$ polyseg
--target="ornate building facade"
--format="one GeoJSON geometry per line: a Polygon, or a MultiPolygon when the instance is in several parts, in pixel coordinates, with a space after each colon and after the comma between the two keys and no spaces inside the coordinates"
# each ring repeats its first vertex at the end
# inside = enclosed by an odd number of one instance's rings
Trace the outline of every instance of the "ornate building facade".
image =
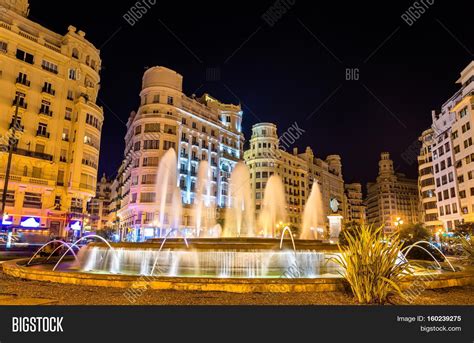
{"type": "Polygon", "coordinates": [[[9,146],[13,152],[3,225],[21,229],[43,231],[55,236],[64,236],[71,232],[70,228],[80,231],[87,216],[85,212],[87,203],[95,194],[102,125],[104,118],[102,108],[96,105],[100,82],[101,59],[99,50],[85,38],[85,33],[70,25],[66,34],[58,34],[28,19],[28,1],[18,1],[0,0],[0,25],[0,129],[0,187],[5,189],[5,183],[9,146]]]}
{"type": "Polygon", "coordinates": [[[419,139],[421,143],[420,154],[418,157],[418,184],[420,203],[420,219],[431,232],[435,233],[442,227],[442,223],[438,219],[438,214],[437,197],[432,154],[432,147],[434,134],[434,130],[430,128],[430,129],[424,131],[419,139]]]}
{"type": "Polygon", "coordinates": [[[195,197],[198,167],[200,161],[207,161],[212,169],[211,202],[221,209],[228,205],[228,184],[231,173],[238,161],[242,159],[244,139],[241,128],[243,111],[239,105],[225,104],[207,94],[199,98],[186,96],[182,90],[183,77],[176,72],[164,67],[153,67],[144,73],[142,90],[140,94],[141,104],[137,112],[132,112],[127,124],[125,158],[118,177],[121,181],[121,205],[118,214],[124,235],[132,235],[134,240],[148,238],[159,223],[157,223],[156,180],[159,161],[171,147],[177,152],[178,168],[178,181],[184,206],[182,225],[186,227],[192,227],[194,222],[191,209],[195,197]]]}
{"type": "Polygon", "coordinates": [[[419,211],[418,188],[417,180],[413,180],[400,173],[395,173],[392,160],[389,153],[385,152],[381,154],[381,159],[379,163],[379,173],[375,182],[368,184],[367,188],[368,192],[366,201],[367,207],[367,217],[368,223],[377,226],[383,226],[387,233],[393,232],[396,228],[396,223],[398,218],[406,224],[415,223],[419,222],[419,211]]]}
{"type": "Polygon", "coordinates": [[[355,223],[358,225],[362,225],[366,223],[366,208],[363,197],[362,186],[360,183],[354,183],[350,184],[345,184],[345,203],[346,201],[345,210],[345,214],[344,218],[346,223],[355,223]]]}
{"type": "Polygon", "coordinates": [[[314,181],[320,182],[323,201],[323,210],[326,216],[333,214],[343,214],[344,194],[344,185],[341,160],[338,155],[332,155],[323,160],[315,157],[313,151],[308,147],[304,153],[300,154],[296,148],[292,153],[287,152],[280,148],[280,143],[276,125],[269,123],[262,123],[253,126],[249,150],[245,151],[244,158],[246,163],[250,169],[251,175],[250,180],[257,216],[262,207],[264,192],[268,179],[273,175],[279,175],[284,183],[289,224],[294,227],[301,228],[304,208],[314,181]],[[331,202],[335,204],[335,199],[341,206],[335,212],[331,208],[331,202]]]}

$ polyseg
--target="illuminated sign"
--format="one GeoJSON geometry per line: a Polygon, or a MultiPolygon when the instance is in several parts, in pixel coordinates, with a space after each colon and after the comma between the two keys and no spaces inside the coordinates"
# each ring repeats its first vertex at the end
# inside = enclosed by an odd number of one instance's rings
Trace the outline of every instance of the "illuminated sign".
{"type": "Polygon", "coordinates": [[[81,222],[80,221],[76,221],[75,223],[70,226],[71,229],[75,231],[80,231],[82,228],[81,222]]]}
{"type": "Polygon", "coordinates": [[[5,225],[12,225],[13,223],[13,216],[8,216],[10,215],[6,214],[3,217],[2,224],[5,225]]]}
{"type": "Polygon", "coordinates": [[[147,237],[154,237],[154,229],[152,228],[145,228],[144,231],[144,236],[147,237]]]}
{"type": "Polygon", "coordinates": [[[22,217],[20,222],[20,226],[24,228],[36,228],[40,227],[40,218],[34,217],[22,217]]]}

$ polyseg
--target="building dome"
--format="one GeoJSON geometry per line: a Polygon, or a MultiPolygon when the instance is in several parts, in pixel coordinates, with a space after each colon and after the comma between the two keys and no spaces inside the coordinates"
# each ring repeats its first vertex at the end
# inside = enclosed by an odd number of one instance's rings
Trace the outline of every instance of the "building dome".
{"type": "Polygon", "coordinates": [[[159,66],[148,69],[144,74],[143,79],[143,83],[142,88],[145,89],[151,87],[163,87],[170,88],[177,91],[182,92],[182,87],[183,77],[178,73],[170,69],[163,67],[159,66]]]}

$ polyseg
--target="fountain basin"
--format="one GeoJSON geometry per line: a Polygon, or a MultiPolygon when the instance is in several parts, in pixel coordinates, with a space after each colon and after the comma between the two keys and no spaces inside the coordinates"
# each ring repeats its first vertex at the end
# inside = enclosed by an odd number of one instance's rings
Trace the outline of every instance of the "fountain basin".
{"type": "Polygon", "coordinates": [[[306,278],[339,277],[341,271],[338,265],[331,260],[337,253],[337,246],[311,241],[295,241],[295,251],[291,242],[284,241],[280,250],[280,240],[272,239],[244,238],[226,238],[222,239],[195,239],[187,241],[180,239],[171,239],[166,241],[161,250],[162,240],[152,240],[148,243],[122,243],[112,245],[112,249],[102,243],[92,243],[82,249],[79,255],[79,269],[84,272],[95,273],[173,277],[210,278],[236,278],[240,279],[269,278],[306,278]]]}

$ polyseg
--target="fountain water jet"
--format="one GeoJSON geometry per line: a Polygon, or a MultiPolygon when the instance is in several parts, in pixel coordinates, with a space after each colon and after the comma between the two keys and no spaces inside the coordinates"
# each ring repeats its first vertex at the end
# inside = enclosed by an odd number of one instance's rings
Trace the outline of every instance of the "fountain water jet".
{"type": "Polygon", "coordinates": [[[255,235],[254,228],[254,206],[251,195],[250,172],[245,163],[241,162],[236,165],[236,166],[231,175],[229,187],[230,201],[230,205],[226,212],[226,219],[225,223],[224,237],[242,237],[240,236],[252,237],[255,235]]]}
{"type": "Polygon", "coordinates": [[[306,240],[323,239],[317,229],[324,227],[324,216],[322,196],[318,180],[314,180],[312,190],[305,207],[303,217],[303,225],[301,234],[300,239],[306,240]]]}
{"type": "Polygon", "coordinates": [[[177,186],[177,159],[175,150],[171,148],[164,155],[161,159],[158,169],[156,181],[156,202],[159,206],[159,233],[155,234],[160,237],[162,229],[166,228],[166,224],[168,221],[171,226],[171,219],[169,214],[173,199],[173,194],[177,186]]]}
{"type": "Polygon", "coordinates": [[[207,161],[201,161],[199,165],[197,182],[196,187],[196,196],[194,204],[195,227],[195,236],[199,238],[204,230],[206,231],[216,224],[214,223],[215,211],[215,205],[214,207],[211,200],[212,176],[212,171],[207,161]]]}
{"type": "MultiPolygon", "coordinates": [[[[427,244],[439,252],[443,257],[453,271],[454,272],[456,272],[455,268],[453,266],[444,253],[438,248],[433,244],[427,241],[421,240],[423,241],[419,241],[405,248],[404,250],[407,249],[405,256],[407,256],[410,251],[415,247],[419,247],[419,245],[423,243],[426,244],[427,244]]],[[[434,259],[437,263],[437,261],[431,253],[429,253],[434,259]]],[[[437,264],[440,266],[441,269],[441,265],[437,264]]]]}
{"type": "MultiPolygon", "coordinates": [[[[49,242],[48,242],[39,248],[36,252],[30,259],[27,263],[26,265],[29,265],[36,256],[47,246],[54,243],[58,243],[62,244],[58,247],[67,246],[68,250],[66,253],[69,251],[71,251],[77,261],[77,256],[74,251],[70,244],[61,240],[53,240],[49,242]]],[[[52,252],[54,253],[57,249],[57,248],[52,252]]],[[[49,261],[49,256],[48,259],[49,261]]]]}
{"type": "Polygon", "coordinates": [[[259,220],[260,226],[263,232],[262,233],[264,237],[269,237],[273,238],[277,237],[276,228],[279,224],[281,222],[285,223],[287,221],[286,206],[286,201],[285,190],[281,178],[276,175],[272,175],[268,181],[265,189],[262,210],[259,220]]]}
{"type": "MultiPolygon", "coordinates": [[[[79,242],[92,238],[96,238],[99,239],[105,243],[108,247],[114,254],[115,258],[116,256],[116,255],[115,251],[108,241],[103,238],[103,237],[96,235],[88,235],[90,236],[85,236],[81,238],[71,245],[69,248],[72,249],[77,246],[79,242]]],[[[55,271],[56,269],[59,265],[66,255],[68,253],[69,249],[60,257],[60,258],[52,270],[55,271]]]]}

